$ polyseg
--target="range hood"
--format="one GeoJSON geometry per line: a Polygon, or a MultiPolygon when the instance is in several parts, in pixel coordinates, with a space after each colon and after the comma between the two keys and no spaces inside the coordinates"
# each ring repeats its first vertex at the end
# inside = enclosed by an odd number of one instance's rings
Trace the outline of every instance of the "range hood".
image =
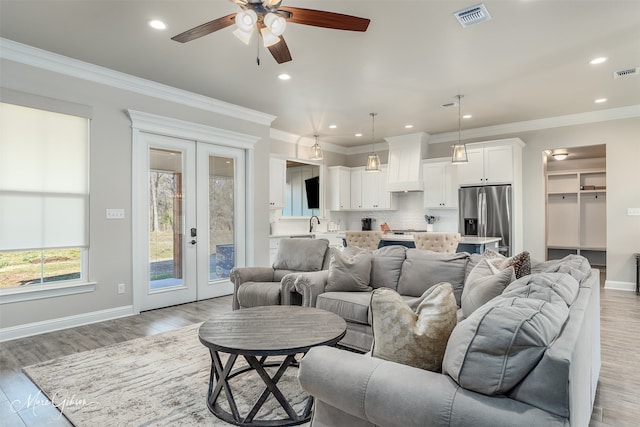
{"type": "Polygon", "coordinates": [[[423,191],[422,160],[427,150],[427,142],[429,134],[422,132],[411,134],[385,138],[389,145],[388,164],[386,191],[393,192],[423,191]]]}

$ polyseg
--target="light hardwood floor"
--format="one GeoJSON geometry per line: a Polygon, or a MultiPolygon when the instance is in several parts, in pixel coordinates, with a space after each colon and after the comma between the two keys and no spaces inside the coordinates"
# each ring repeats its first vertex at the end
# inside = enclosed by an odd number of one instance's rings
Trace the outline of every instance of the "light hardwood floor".
{"type": "MultiPolygon", "coordinates": [[[[22,367],[65,355],[97,348],[132,339],[164,332],[205,320],[212,314],[231,310],[231,297],[224,297],[145,312],[138,315],[64,330],[27,338],[0,343],[0,426],[71,426],[55,408],[43,404],[47,400],[39,394],[38,389],[21,371],[22,367]],[[30,400],[41,404],[35,408],[20,408],[30,400]]],[[[635,293],[602,289],[601,301],[602,365],[594,410],[590,427],[634,427],[640,424],[640,298],[635,293]]]]}

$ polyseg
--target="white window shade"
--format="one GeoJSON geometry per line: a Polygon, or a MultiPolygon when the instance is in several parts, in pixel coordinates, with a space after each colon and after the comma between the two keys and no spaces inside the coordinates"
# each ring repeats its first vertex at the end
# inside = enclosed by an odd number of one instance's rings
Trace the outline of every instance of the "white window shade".
{"type": "Polygon", "coordinates": [[[0,250],[8,251],[70,247],[88,247],[88,180],[89,120],[84,118],[9,104],[0,103],[0,250]]]}

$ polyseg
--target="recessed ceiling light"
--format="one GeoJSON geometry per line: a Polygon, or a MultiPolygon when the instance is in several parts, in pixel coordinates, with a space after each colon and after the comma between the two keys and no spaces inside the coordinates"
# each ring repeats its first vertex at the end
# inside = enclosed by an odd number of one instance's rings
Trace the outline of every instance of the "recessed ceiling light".
{"type": "Polygon", "coordinates": [[[406,129],[410,129],[414,127],[413,126],[412,124],[408,124],[404,126],[406,129]]]}
{"type": "Polygon", "coordinates": [[[290,80],[291,78],[292,77],[288,74],[284,73],[280,74],[279,73],[278,78],[281,80],[290,80]]]}
{"type": "Polygon", "coordinates": [[[356,133],[355,136],[357,137],[361,137],[364,135],[361,133],[356,133]]]}
{"type": "Polygon", "coordinates": [[[605,62],[609,59],[606,57],[599,57],[592,59],[589,63],[589,64],[594,65],[600,64],[605,62]]]}
{"type": "Polygon", "coordinates": [[[603,103],[607,101],[607,98],[598,98],[600,99],[596,99],[595,98],[594,103],[603,103]]]}
{"type": "Polygon", "coordinates": [[[330,127],[328,128],[332,129],[336,129],[337,127],[337,125],[333,124],[328,126],[330,127]]]}
{"type": "Polygon", "coordinates": [[[472,115],[470,114],[465,114],[467,115],[463,115],[462,118],[464,119],[468,119],[472,118],[472,115]]]}
{"type": "Polygon", "coordinates": [[[151,20],[147,21],[147,23],[150,27],[159,30],[163,30],[167,28],[167,26],[163,21],[159,20],[151,20]]]}

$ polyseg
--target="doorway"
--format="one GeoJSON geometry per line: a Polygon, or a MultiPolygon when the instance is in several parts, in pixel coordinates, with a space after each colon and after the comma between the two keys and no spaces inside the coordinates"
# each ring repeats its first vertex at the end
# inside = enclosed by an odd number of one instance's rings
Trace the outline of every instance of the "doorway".
{"type": "Polygon", "coordinates": [[[134,306],[141,311],[231,294],[234,288],[228,277],[233,266],[245,264],[245,150],[144,132],[139,132],[137,143],[140,154],[143,148],[147,172],[135,181],[138,187],[136,204],[141,212],[135,216],[134,248],[134,271],[134,306]]]}

